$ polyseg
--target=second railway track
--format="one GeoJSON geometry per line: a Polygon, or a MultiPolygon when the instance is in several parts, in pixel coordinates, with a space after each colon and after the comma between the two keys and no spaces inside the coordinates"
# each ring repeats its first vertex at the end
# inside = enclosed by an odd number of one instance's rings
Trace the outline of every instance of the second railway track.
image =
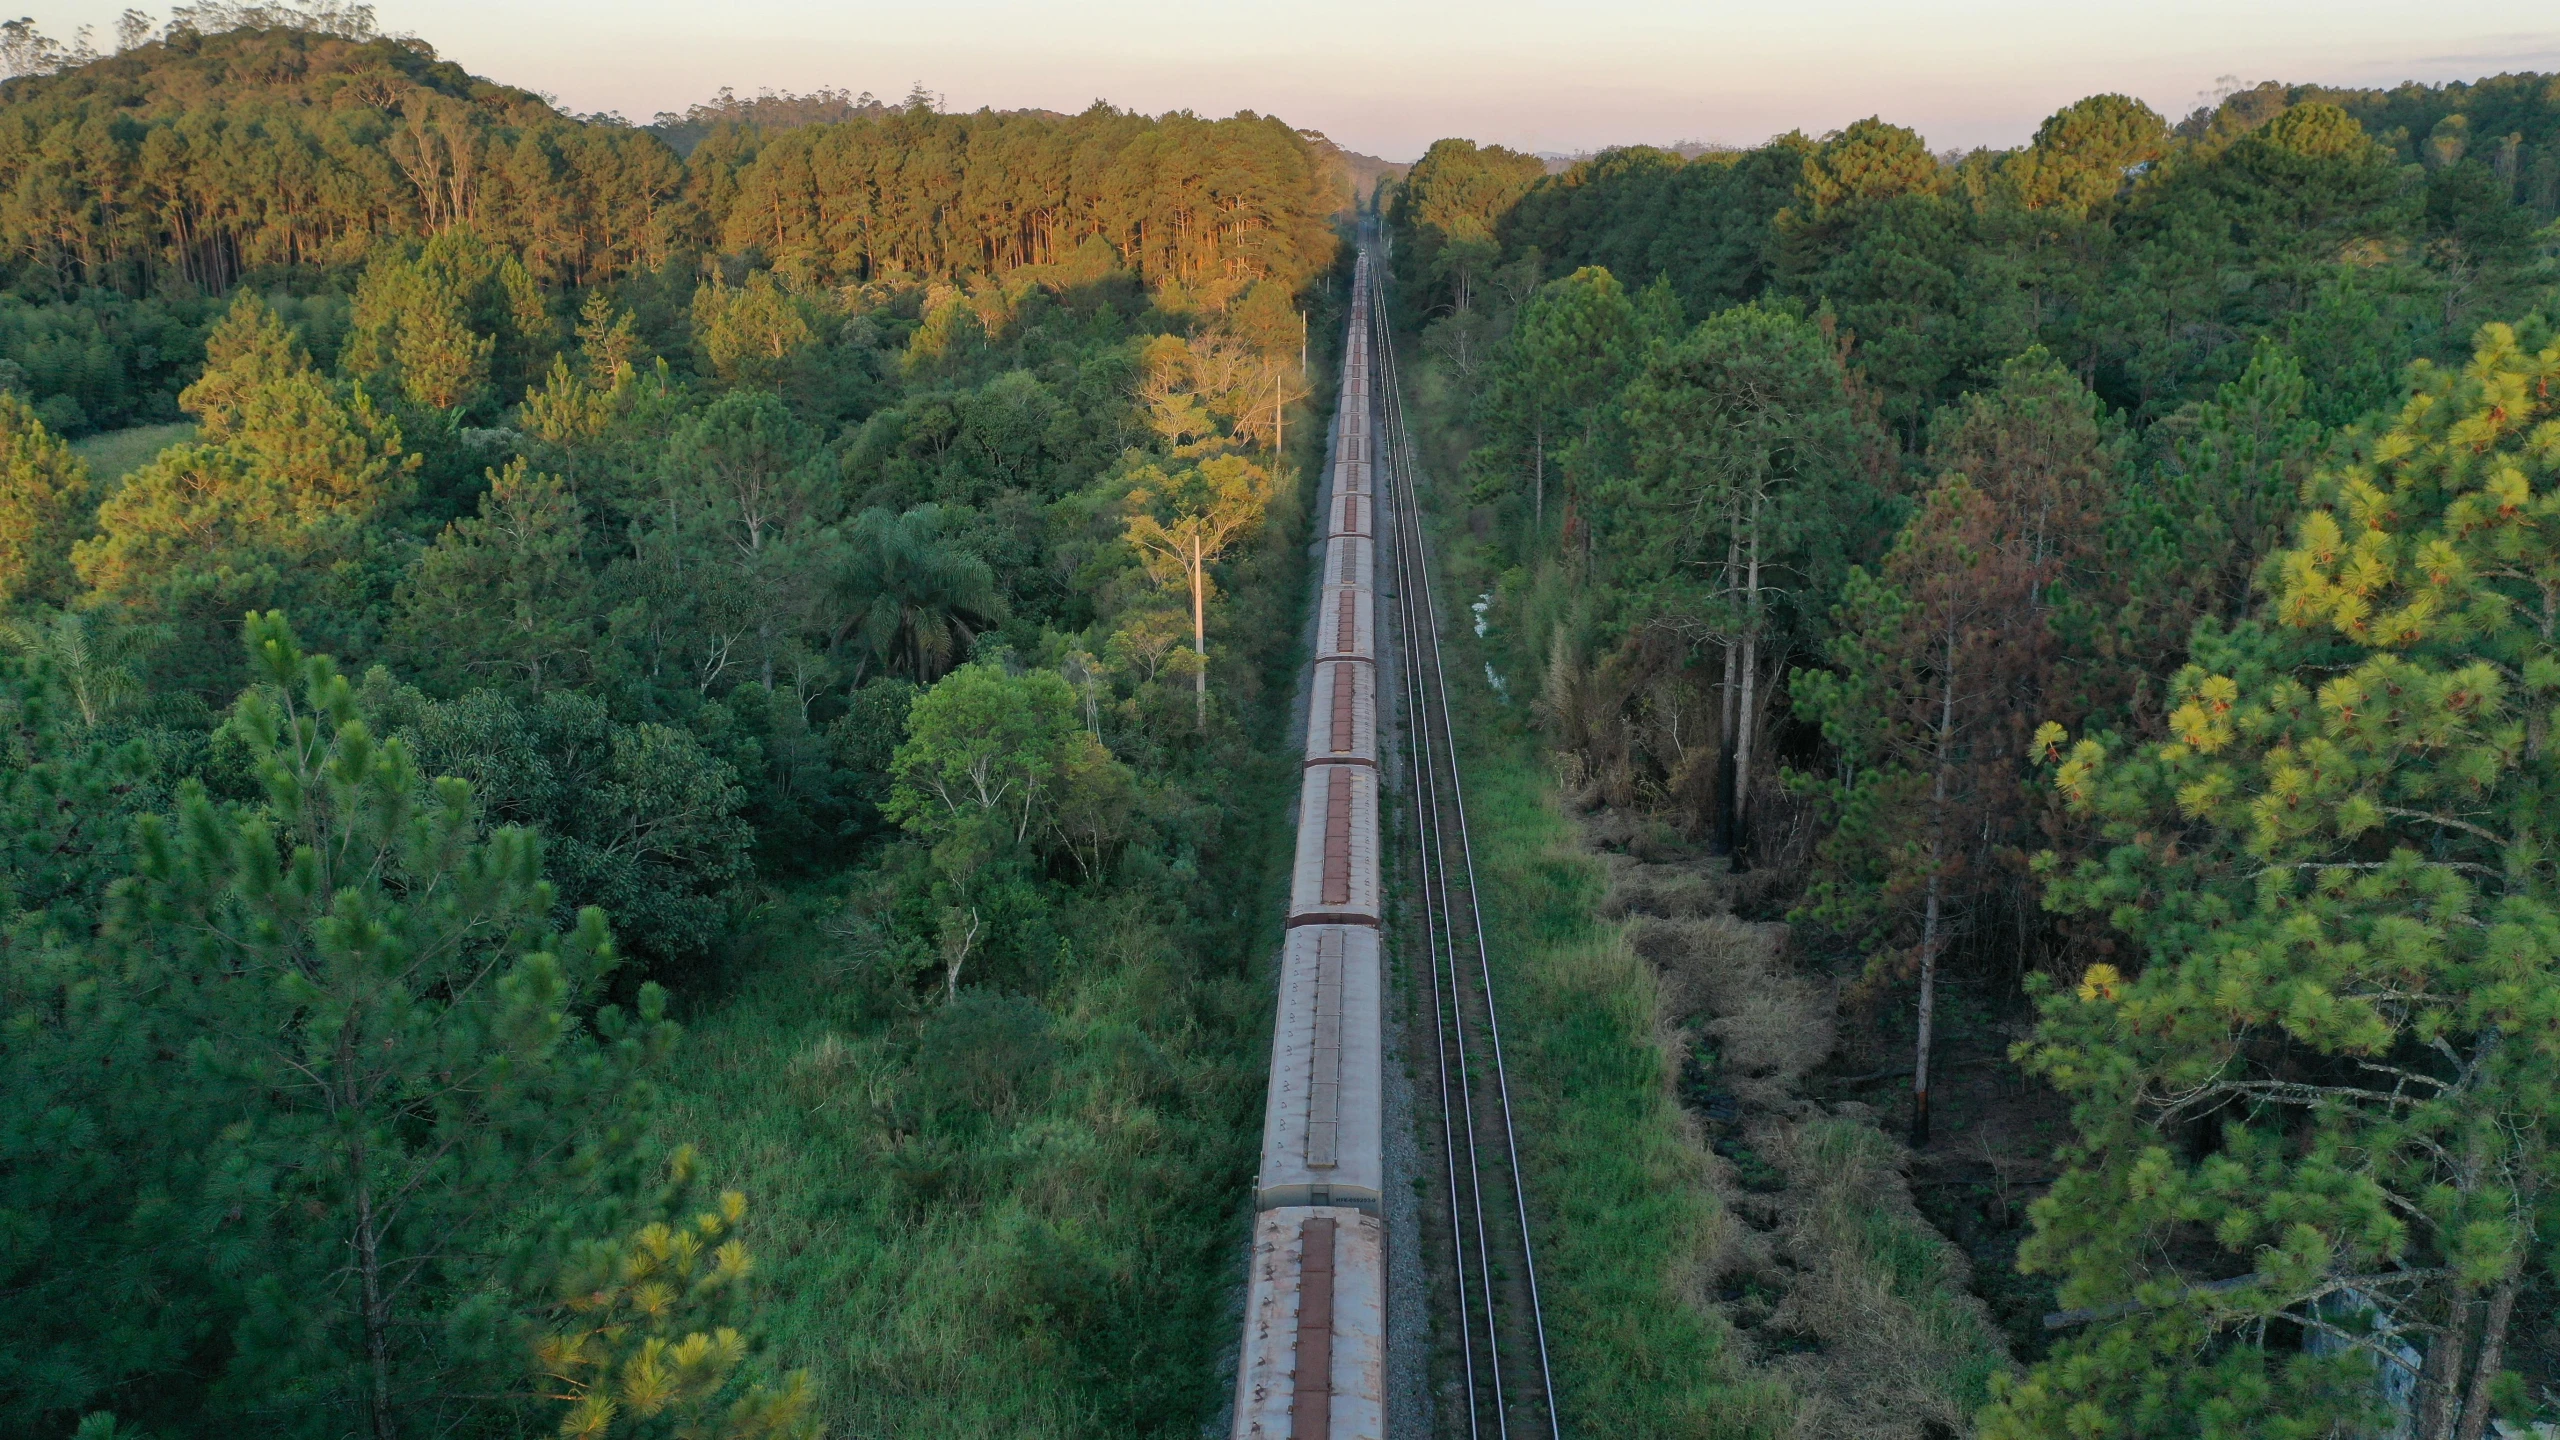
{"type": "Polygon", "coordinates": [[[1448,1334],[1457,1375],[1441,1387],[1442,1432],[1475,1440],[1560,1440],[1561,1433],[1492,959],[1488,950],[1434,589],[1429,537],[1422,523],[1420,458],[1407,422],[1381,264],[1375,258],[1366,270],[1376,413],[1378,492],[1394,513],[1384,565],[1394,577],[1394,594],[1381,598],[1394,628],[1403,744],[1404,866],[1414,902],[1405,926],[1433,1017],[1418,1037],[1428,1048],[1423,1123],[1441,1162],[1435,1182],[1435,1307],[1448,1334]]]}

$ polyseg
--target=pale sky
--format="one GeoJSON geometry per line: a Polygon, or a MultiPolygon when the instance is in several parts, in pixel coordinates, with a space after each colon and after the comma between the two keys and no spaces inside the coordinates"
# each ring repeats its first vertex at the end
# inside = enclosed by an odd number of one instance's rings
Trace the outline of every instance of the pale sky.
{"type": "MultiPolygon", "coordinates": [[[[2560,71],[2560,7],[2551,0],[2473,0],[2447,7],[2378,0],[2179,0],[2106,6],[2011,0],[1779,0],[1581,0],[1571,5],[1505,0],[1303,0],[1287,5],[1198,0],[721,0],[377,0],[383,28],[416,33],[477,74],[552,94],[573,110],[617,110],[640,122],[730,86],[742,93],[832,86],[897,98],[919,81],[956,109],[1042,107],[1074,112],[1098,97],[1147,113],[1184,108],[1215,116],[1250,108],[1325,132],[1349,148],[1404,161],[1443,135],[1568,154],[1621,143],[1701,140],[1748,144],[1793,128],[1817,134],[1871,113],[1919,129],[1937,149],[2021,143],[2047,113],[2089,93],[2134,93],[2175,121],[2223,76],[2358,85],[2473,78],[2513,70],[2560,71]]],[[[36,15],[41,27],[60,36],[87,22],[109,32],[123,0],[58,1],[36,15]]]]}

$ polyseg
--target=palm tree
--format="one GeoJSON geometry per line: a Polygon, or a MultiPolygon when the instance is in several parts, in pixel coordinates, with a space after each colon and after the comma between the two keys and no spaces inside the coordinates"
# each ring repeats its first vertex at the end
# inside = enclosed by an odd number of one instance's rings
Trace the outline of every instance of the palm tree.
{"type": "Polygon", "coordinates": [[[852,638],[867,652],[856,668],[857,682],[870,660],[926,684],[957,664],[975,635],[1005,618],[1005,606],[987,562],[942,534],[943,510],[928,503],[899,515],[880,507],[863,511],[850,530],[848,563],[832,588],[841,617],[832,638],[831,649],[852,638]]]}

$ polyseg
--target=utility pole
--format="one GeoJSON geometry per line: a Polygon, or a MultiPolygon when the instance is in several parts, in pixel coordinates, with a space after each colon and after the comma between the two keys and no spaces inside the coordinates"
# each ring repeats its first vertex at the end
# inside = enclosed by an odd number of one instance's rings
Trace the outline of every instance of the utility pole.
{"type": "Polygon", "coordinates": [[[1275,370],[1274,383],[1274,407],[1275,429],[1274,458],[1277,464],[1284,452],[1284,377],[1275,370]]]}

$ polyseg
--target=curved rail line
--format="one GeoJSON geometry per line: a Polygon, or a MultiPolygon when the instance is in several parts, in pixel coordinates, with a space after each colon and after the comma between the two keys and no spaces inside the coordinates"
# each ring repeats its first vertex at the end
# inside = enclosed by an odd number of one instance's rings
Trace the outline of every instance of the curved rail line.
{"type": "Polygon", "coordinates": [[[1378,492],[1393,509],[1395,596],[1407,769],[1410,775],[1422,946],[1431,976],[1449,1246],[1468,1437],[1509,1440],[1514,1426],[1560,1440],[1561,1433],[1513,1107],[1443,657],[1429,539],[1421,522],[1422,466],[1405,413],[1400,370],[1387,314],[1384,265],[1364,264],[1378,428],[1378,492]],[[1490,1059],[1493,1086],[1479,1084],[1478,1065],[1490,1059]]]}

